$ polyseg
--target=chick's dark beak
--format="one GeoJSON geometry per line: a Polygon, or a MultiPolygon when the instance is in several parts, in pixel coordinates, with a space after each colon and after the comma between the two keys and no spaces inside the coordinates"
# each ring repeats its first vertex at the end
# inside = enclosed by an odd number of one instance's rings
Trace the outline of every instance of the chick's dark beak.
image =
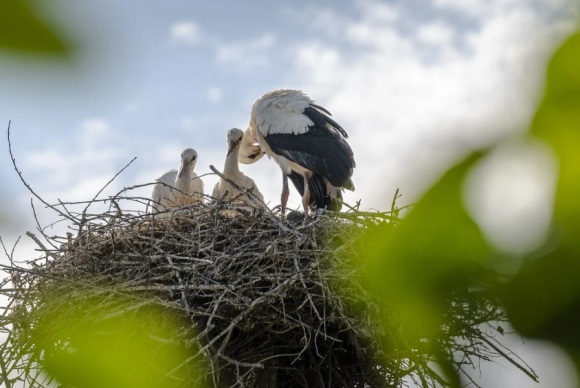
{"type": "Polygon", "coordinates": [[[193,158],[186,162],[184,161],[183,160],[178,171],[178,177],[180,177],[184,174],[190,164],[194,162],[195,158],[193,158]]]}
{"type": "Polygon", "coordinates": [[[178,171],[178,177],[181,177],[184,173],[186,169],[186,165],[188,164],[182,162],[178,171]]]}
{"type": "Polygon", "coordinates": [[[236,141],[228,140],[228,149],[226,157],[230,155],[233,150],[240,144],[240,141],[236,141]]]}

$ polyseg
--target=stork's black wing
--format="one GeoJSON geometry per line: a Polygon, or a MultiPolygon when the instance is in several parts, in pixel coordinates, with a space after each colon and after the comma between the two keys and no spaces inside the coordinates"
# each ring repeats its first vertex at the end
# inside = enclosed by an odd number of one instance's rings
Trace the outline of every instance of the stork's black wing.
{"type": "MultiPolygon", "coordinates": [[[[342,204],[342,194],[339,189],[337,193],[337,198],[331,197],[327,192],[326,185],[322,176],[315,174],[308,181],[310,196],[310,201],[309,205],[313,205],[319,209],[324,208],[335,211],[340,211],[342,204]]],[[[302,197],[304,194],[304,177],[298,173],[291,171],[288,176],[302,197]]]]}
{"type": "Polygon", "coordinates": [[[274,153],[281,155],[307,169],[327,179],[333,186],[350,188],[350,181],[355,163],[353,153],[345,139],[347,135],[341,126],[317,106],[309,106],[303,112],[313,123],[304,134],[270,133],[264,138],[274,153]]]}

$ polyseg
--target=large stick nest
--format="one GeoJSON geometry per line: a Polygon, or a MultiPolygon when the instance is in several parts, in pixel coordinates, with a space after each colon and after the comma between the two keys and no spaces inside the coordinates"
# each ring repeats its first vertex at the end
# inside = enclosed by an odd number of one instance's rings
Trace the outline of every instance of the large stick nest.
{"type": "MultiPolygon", "coordinates": [[[[69,233],[67,237],[48,237],[55,249],[43,248],[45,259],[33,261],[29,269],[13,267],[10,271],[13,288],[3,288],[9,299],[2,328],[9,334],[4,346],[2,373],[4,381],[26,380],[31,386],[42,386],[46,381],[40,380],[37,368],[42,361],[42,349],[30,340],[29,328],[37,326],[44,315],[71,301],[101,297],[99,304],[107,304],[107,293],[121,293],[136,298],[135,307],[121,306],[118,314],[128,314],[144,305],[155,304],[173,313],[177,312],[189,322],[175,340],[197,349],[198,358],[205,359],[207,376],[191,376],[192,382],[200,378],[211,387],[391,387],[413,380],[424,386],[446,385],[444,381],[430,366],[431,355],[420,349],[383,349],[381,339],[389,329],[397,330],[396,314],[388,325],[377,324],[372,317],[377,316],[377,302],[361,285],[359,267],[363,264],[355,246],[369,223],[394,223],[397,218],[383,213],[342,213],[292,221],[283,219],[267,210],[259,210],[222,201],[173,210],[165,217],[133,211],[122,212],[113,199],[110,211],[94,215],[60,212],[74,223],[75,235],[69,233]]],[[[474,305],[459,298],[451,302],[449,316],[462,324],[447,324],[442,339],[450,354],[460,354],[463,366],[496,356],[507,356],[483,326],[504,319],[501,311],[483,297],[474,305]]]]}

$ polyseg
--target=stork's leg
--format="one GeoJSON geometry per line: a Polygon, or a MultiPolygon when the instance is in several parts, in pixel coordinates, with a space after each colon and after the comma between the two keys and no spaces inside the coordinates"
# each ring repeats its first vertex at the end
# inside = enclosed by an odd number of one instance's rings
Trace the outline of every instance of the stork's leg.
{"type": "Polygon", "coordinates": [[[288,176],[283,171],[283,185],[281,197],[281,212],[283,217],[284,217],[287,203],[289,195],[288,180],[288,176]]]}
{"type": "Polygon", "coordinates": [[[308,183],[309,179],[309,178],[308,174],[304,174],[304,192],[302,200],[303,206],[306,217],[309,213],[310,205],[310,192],[308,183]]]}

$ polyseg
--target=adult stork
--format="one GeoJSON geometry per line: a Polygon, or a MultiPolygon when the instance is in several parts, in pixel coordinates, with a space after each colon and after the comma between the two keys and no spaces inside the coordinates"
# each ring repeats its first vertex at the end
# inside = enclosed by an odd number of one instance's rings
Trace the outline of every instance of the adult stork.
{"type": "Polygon", "coordinates": [[[256,100],[252,107],[249,127],[246,131],[247,138],[243,143],[239,158],[241,163],[253,163],[266,154],[278,163],[283,172],[283,187],[281,197],[281,210],[284,215],[289,194],[288,183],[289,177],[302,196],[302,203],[306,213],[312,207],[339,210],[342,204],[341,189],[355,190],[351,178],[355,164],[353,152],[346,140],[348,136],[346,132],[331,116],[330,112],[316,103],[301,90],[281,89],[268,92],[256,100]]]}
{"type": "Polygon", "coordinates": [[[239,201],[252,205],[260,204],[264,204],[264,200],[263,196],[256,185],[254,181],[239,170],[238,158],[240,148],[244,134],[243,130],[236,128],[232,128],[227,133],[227,138],[228,148],[223,173],[226,180],[222,178],[215,186],[212,195],[216,199],[222,197],[227,190],[227,198],[239,197],[239,201]],[[239,189],[231,185],[227,180],[230,180],[239,187],[251,190],[253,195],[258,201],[252,198],[247,194],[240,196],[239,189]]]}
{"type": "Polygon", "coordinates": [[[204,186],[203,182],[194,171],[198,156],[195,150],[188,148],[183,151],[181,155],[181,162],[179,170],[172,169],[158,178],[152,192],[153,208],[158,211],[162,211],[174,206],[201,203],[203,202],[204,186]]]}

